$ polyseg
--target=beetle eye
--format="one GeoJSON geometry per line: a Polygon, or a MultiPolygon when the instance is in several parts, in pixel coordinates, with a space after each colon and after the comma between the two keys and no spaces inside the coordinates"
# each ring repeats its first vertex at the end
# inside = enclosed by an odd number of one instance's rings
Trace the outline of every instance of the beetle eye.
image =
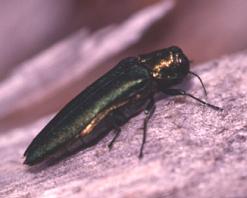
{"type": "Polygon", "coordinates": [[[171,79],[176,79],[178,77],[177,73],[170,73],[172,74],[168,75],[168,78],[171,79]]]}

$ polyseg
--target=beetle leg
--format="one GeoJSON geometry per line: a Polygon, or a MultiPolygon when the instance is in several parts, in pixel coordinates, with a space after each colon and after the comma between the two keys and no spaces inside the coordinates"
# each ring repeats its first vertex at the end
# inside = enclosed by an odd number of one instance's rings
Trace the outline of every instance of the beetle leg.
{"type": "Polygon", "coordinates": [[[179,95],[189,96],[190,97],[207,106],[215,110],[219,110],[222,111],[223,109],[219,107],[215,106],[200,99],[190,94],[185,92],[184,90],[180,89],[166,89],[162,90],[162,92],[168,95],[174,96],[179,95]]]}
{"type": "Polygon", "coordinates": [[[152,116],[155,110],[155,105],[154,100],[152,97],[151,99],[147,105],[144,111],[144,112],[146,116],[144,120],[143,127],[143,137],[141,146],[139,156],[139,158],[142,158],[143,157],[143,153],[144,145],[146,141],[146,137],[147,127],[148,122],[152,116]]]}
{"type": "Polygon", "coordinates": [[[115,135],[111,141],[108,145],[109,150],[111,150],[114,143],[118,137],[121,131],[121,128],[114,123],[114,126],[115,130],[114,131],[115,135]]]}
{"type": "Polygon", "coordinates": [[[111,141],[108,145],[109,150],[111,150],[114,143],[118,137],[121,131],[120,125],[125,122],[126,118],[122,112],[120,111],[114,111],[112,114],[111,118],[112,122],[112,123],[114,130],[115,135],[111,141]]]}

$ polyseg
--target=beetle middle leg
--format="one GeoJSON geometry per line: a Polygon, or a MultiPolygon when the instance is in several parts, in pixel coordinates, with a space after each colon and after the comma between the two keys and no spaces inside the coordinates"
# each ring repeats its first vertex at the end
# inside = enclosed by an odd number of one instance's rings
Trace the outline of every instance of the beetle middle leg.
{"type": "Polygon", "coordinates": [[[219,110],[222,111],[223,109],[221,108],[206,102],[196,97],[191,94],[185,92],[184,90],[180,89],[166,89],[162,90],[162,92],[168,95],[174,96],[178,95],[182,95],[190,97],[207,106],[215,110],[219,110]]]}
{"type": "Polygon", "coordinates": [[[109,150],[111,150],[113,146],[113,145],[118,137],[121,131],[120,125],[126,121],[127,119],[121,111],[114,111],[112,114],[111,119],[114,130],[114,136],[110,143],[108,145],[109,150]]]}
{"type": "Polygon", "coordinates": [[[141,146],[139,154],[139,158],[142,158],[143,157],[143,153],[144,145],[146,141],[146,137],[147,127],[148,122],[152,116],[155,110],[155,105],[154,100],[155,99],[151,98],[146,107],[144,111],[144,112],[146,116],[144,120],[143,127],[143,137],[141,146]]]}
{"type": "Polygon", "coordinates": [[[118,137],[121,131],[121,128],[114,123],[115,127],[114,125],[114,133],[115,133],[113,138],[109,144],[108,145],[109,150],[111,150],[113,146],[114,143],[118,137]]]}

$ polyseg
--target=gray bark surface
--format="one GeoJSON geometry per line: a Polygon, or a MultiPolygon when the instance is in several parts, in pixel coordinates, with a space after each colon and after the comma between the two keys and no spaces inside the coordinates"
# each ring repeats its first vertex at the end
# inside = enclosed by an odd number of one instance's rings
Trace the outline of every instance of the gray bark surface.
{"type": "MultiPolygon", "coordinates": [[[[114,135],[110,134],[97,145],[70,156],[51,166],[43,166],[29,167],[22,164],[22,156],[25,149],[36,134],[45,124],[49,118],[45,118],[25,127],[14,129],[8,133],[0,134],[0,197],[191,197],[200,198],[221,197],[247,197],[247,191],[247,104],[247,87],[246,83],[247,69],[247,53],[243,52],[206,63],[192,70],[200,75],[204,82],[208,92],[208,101],[213,104],[224,108],[223,113],[206,107],[189,98],[182,97],[169,97],[157,101],[154,115],[149,122],[147,140],[144,151],[144,158],[139,161],[138,156],[142,138],[142,126],[144,115],[143,113],[133,118],[122,127],[122,132],[109,153],[107,145],[114,135]]],[[[189,92],[203,99],[202,89],[197,79],[193,79],[185,88],[189,92]]]]}

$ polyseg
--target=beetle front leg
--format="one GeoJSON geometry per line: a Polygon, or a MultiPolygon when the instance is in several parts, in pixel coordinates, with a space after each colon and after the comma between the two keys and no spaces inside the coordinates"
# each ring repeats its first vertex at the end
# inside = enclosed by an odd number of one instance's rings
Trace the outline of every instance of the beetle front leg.
{"type": "Polygon", "coordinates": [[[207,106],[215,110],[219,110],[222,111],[223,109],[221,108],[206,102],[190,94],[185,92],[184,90],[180,89],[166,89],[162,90],[162,92],[168,95],[174,96],[179,95],[188,96],[207,106]]]}
{"type": "Polygon", "coordinates": [[[142,158],[143,157],[143,153],[144,145],[146,141],[146,137],[147,127],[148,122],[152,116],[155,110],[155,105],[154,100],[155,99],[151,98],[144,111],[144,112],[146,116],[144,120],[143,127],[143,137],[141,146],[139,156],[139,158],[142,158]]]}

